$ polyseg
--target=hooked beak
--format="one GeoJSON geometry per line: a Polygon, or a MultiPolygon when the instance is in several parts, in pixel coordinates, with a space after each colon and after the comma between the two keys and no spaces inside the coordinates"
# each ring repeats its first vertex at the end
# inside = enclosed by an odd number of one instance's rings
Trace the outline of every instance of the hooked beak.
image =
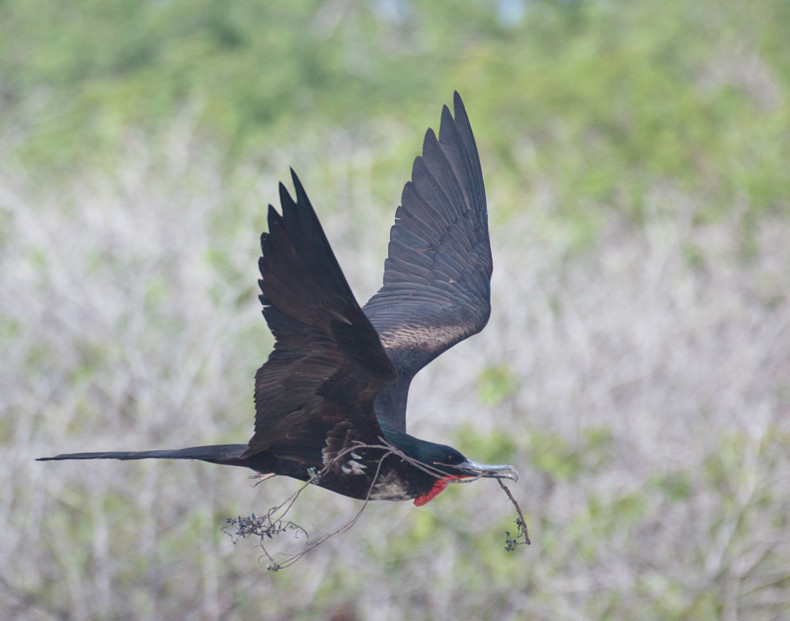
{"type": "Polygon", "coordinates": [[[510,479],[517,483],[518,480],[518,473],[514,467],[506,464],[502,465],[496,465],[484,464],[469,460],[453,466],[463,472],[466,476],[475,477],[510,479]]]}

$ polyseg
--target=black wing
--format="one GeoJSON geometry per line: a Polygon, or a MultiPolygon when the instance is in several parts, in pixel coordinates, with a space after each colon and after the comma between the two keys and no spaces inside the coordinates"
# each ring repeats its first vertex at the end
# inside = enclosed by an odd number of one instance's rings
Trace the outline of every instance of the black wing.
{"type": "Polygon", "coordinates": [[[405,415],[408,387],[415,374],[437,356],[458,342],[480,331],[486,325],[490,312],[490,280],[492,269],[485,191],[480,162],[472,130],[461,98],[456,91],[454,95],[454,119],[447,107],[443,108],[438,141],[432,129],[427,130],[423,146],[423,155],[415,159],[411,181],[405,185],[391,234],[382,287],[364,307],[399,375],[398,379],[378,396],[375,403],[376,414],[381,424],[397,431],[405,431],[405,415]]]}
{"type": "Polygon", "coordinates": [[[377,443],[381,433],[373,409],[373,400],[382,388],[395,377],[395,371],[383,348],[375,330],[358,305],[327,240],[316,215],[296,174],[291,171],[296,193],[296,202],[280,183],[281,216],[270,204],[268,214],[269,233],[262,233],[260,266],[263,314],[276,340],[273,352],[255,375],[255,431],[243,458],[267,451],[276,457],[317,464],[354,440],[377,443]]]}

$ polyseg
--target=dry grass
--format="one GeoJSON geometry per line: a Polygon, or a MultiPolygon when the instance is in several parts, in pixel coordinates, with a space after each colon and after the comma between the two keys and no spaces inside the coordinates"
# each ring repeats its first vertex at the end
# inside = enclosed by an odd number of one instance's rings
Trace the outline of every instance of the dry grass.
{"type": "MultiPolygon", "coordinates": [[[[0,436],[5,467],[1,472],[0,614],[3,618],[278,619],[348,618],[385,619],[789,618],[790,614],[790,381],[790,225],[779,217],[764,220],[746,253],[734,221],[705,226],[691,224],[699,200],[662,186],[649,198],[654,210],[642,227],[614,221],[596,244],[580,252],[555,231],[551,192],[526,196],[514,217],[492,228],[495,250],[494,311],[487,331],[439,359],[416,381],[410,404],[411,431],[428,439],[454,441],[455,429],[472,426],[484,450],[498,451],[494,430],[501,429],[523,477],[514,492],[526,513],[534,545],[509,556],[502,549],[504,529],[512,528],[510,507],[492,481],[456,487],[422,510],[407,504],[373,503],[352,531],[328,542],[288,571],[268,575],[255,548],[234,547],[220,531],[226,516],[266,511],[299,485],[278,479],[254,488],[242,471],[195,463],[35,463],[32,458],[60,451],[186,446],[197,443],[244,441],[252,430],[251,377],[272,343],[255,301],[257,234],[264,226],[264,204],[276,196],[275,178],[244,169],[222,178],[212,154],[193,140],[187,125],[162,141],[134,140],[115,174],[87,173],[67,188],[34,187],[38,180],[0,180],[0,340],[0,436]],[[505,368],[517,381],[493,407],[479,400],[479,375],[489,367],[505,368]]],[[[351,144],[322,172],[301,171],[358,297],[364,301],[378,283],[392,210],[371,195],[366,160],[351,144]]],[[[313,530],[330,531],[356,513],[358,503],[310,488],[294,507],[293,520],[313,530]]],[[[488,178],[496,211],[496,178],[488,178]]]]}

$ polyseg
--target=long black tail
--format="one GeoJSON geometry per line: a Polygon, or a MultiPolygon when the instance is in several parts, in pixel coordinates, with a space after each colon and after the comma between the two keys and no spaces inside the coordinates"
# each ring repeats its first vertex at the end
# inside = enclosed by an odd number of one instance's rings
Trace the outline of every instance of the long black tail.
{"type": "Polygon", "coordinates": [[[194,459],[213,463],[231,465],[245,465],[240,458],[242,454],[246,449],[248,445],[236,444],[201,446],[169,450],[155,450],[131,452],[126,451],[118,452],[92,452],[61,454],[51,457],[38,458],[37,461],[68,460],[109,459],[129,460],[150,459],[194,459]]]}

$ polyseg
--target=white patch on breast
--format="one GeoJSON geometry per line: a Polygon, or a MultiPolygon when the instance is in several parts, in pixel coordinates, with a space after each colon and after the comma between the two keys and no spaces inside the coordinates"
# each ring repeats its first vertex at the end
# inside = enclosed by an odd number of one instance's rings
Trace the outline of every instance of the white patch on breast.
{"type": "Polygon", "coordinates": [[[378,480],[374,486],[370,496],[371,500],[406,500],[412,497],[407,488],[402,485],[400,479],[395,472],[389,472],[378,480]]]}

